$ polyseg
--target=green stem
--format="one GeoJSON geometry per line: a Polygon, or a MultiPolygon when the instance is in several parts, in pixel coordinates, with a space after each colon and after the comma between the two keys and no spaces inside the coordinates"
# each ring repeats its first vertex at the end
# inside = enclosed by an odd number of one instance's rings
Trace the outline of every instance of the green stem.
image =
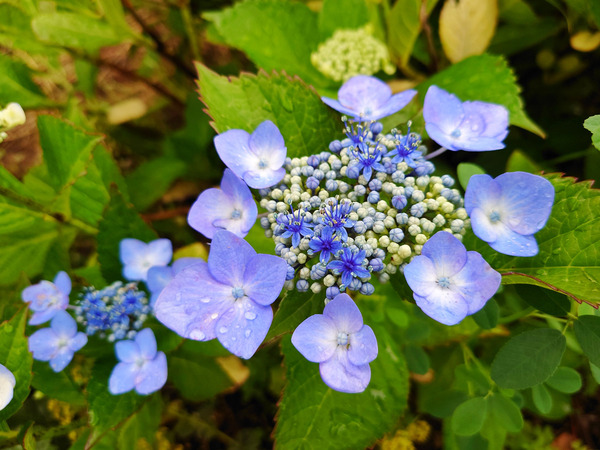
{"type": "Polygon", "coordinates": [[[186,34],[188,38],[192,55],[194,60],[199,61],[201,58],[197,36],[195,32],[193,24],[193,20],[190,9],[190,1],[185,1],[181,6],[181,14],[186,34]]]}

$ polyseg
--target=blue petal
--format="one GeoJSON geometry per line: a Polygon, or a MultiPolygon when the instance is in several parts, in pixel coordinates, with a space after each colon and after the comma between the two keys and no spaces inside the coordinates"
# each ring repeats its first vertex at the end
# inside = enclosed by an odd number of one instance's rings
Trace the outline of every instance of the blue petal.
{"type": "Polygon", "coordinates": [[[54,317],[59,310],[54,308],[49,308],[44,310],[34,312],[29,321],[29,325],[38,325],[46,322],[54,317]]]}
{"type": "Polygon", "coordinates": [[[49,364],[53,371],[58,373],[64,369],[71,361],[73,357],[74,353],[68,347],[64,347],[54,356],[50,359],[49,364]]]}
{"type": "Polygon", "coordinates": [[[505,226],[501,226],[503,227],[498,229],[497,239],[493,242],[489,242],[489,245],[495,250],[501,253],[513,256],[520,256],[524,257],[535,256],[539,251],[537,243],[533,235],[523,235],[516,233],[505,226]]]}
{"type": "Polygon", "coordinates": [[[378,120],[393,114],[399,111],[405,107],[413,98],[417,94],[417,90],[407,90],[402,92],[401,92],[394,95],[383,105],[372,114],[370,120],[378,120]]]}
{"type": "Polygon", "coordinates": [[[492,223],[488,215],[485,214],[482,209],[476,208],[471,211],[470,217],[471,219],[471,226],[474,233],[478,238],[488,243],[496,241],[499,233],[502,234],[505,226],[500,222],[492,223]]]}
{"type": "Polygon", "coordinates": [[[162,352],[158,352],[152,360],[147,362],[146,363],[137,374],[135,381],[135,389],[138,394],[147,395],[162,388],[166,382],[168,373],[166,355],[162,352]]]}
{"type": "Polygon", "coordinates": [[[490,151],[497,150],[505,148],[505,144],[495,138],[483,137],[477,137],[466,140],[462,140],[458,139],[453,141],[453,147],[456,149],[471,151],[490,151]]]}
{"type": "Polygon", "coordinates": [[[137,333],[135,337],[135,341],[138,346],[140,350],[141,355],[146,359],[151,360],[156,356],[157,350],[157,343],[154,334],[150,328],[145,328],[137,333]]]}
{"type": "Polygon", "coordinates": [[[488,175],[484,174],[472,175],[468,183],[465,194],[465,210],[470,217],[473,208],[481,208],[484,212],[495,207],[499,204],[502,193],[502,190],[499,184],[488,175]]]}
{"type": "Polygon", "coordinates": [[[268,169],[253,169],[244,172],[243,177],[244,181],[251,187],[257,189],[269,188],[282,180],[285,175],[285,168],[272,169],[268,168],[268,169]]]}
{"type": "Polygon", "coordinates": [[[338,92],[338,99],[341,105],[365,117],[365,120],[369,120],[372,113],[380,109],[390,98],[392,94],[391,90],[387,84],[380,80],[374,77],[362,75],[358,75],[345,82],[338,92]]]}
{"type": "Polygon", "coordinates": [[[190,209],[187,219],[189,225],[197,231],[201,233],[209,239],[213,239],[214,233],[222,229],[215,226],[214,222],[219,219],[230,218],[235,209],[232,198],[219,189],[212,188],[204,191],[200,194],[190,209]]]}
{"type": "Polygon", "coordinates": [[[437,124],[430,122],[426,122],[425,127],[429,137],[431,139],[441,146],[449,150],[456,151],[461,149],[460,146],[456,146],[455,143],[456,140],[449,135],[449,133],[444,132],[437,124]]]}
{"type": "Polygon", "coordinates": [[[358,332],[350,334],[348,353],[348,358],[351,363],[355,365],[359,365],[366,364],[374,360],[378,354],[378,347],[375,335],[372,329],[368,325],[364,325],[358,332]]]}
{"type": "Polygon", "coordinates": [[[38,330],[31,335],[28,340],[28,346],[29,350],[33,355],[34,359],[42,361],[48,361],[58,352],[58,343],[59,339],[55,332],[50,328],[44,328],[39,330],[38,330]]]}
{"type": "Polygon", "coordinates": [[[323,314],[331,319],[339,332],[354,333],[360,330],[363,325],[363,320],[359,309],[353,300],[346,294],[339,294],[325,306],[323,314]]]}
{"type": "Polygon", "coordinates": [[[277,256],[262,254],[257,254],[249,263],[245,270],[243,288],[246,295],[255,302],[264,306],[272,304],[280,294],[286,279],[288,265],[285,260],[277,256]]]}
{"type": "Polygon", "coordinates": [[[508,109],[501,105],[478,101],[465,101],[463,104],[464,111],[467,116],[471,114],[479,114],[485,119],[485,128],[479,133],[483,137],[495,138],[498,141],[503,141],[508,133],[509,117],[508,109]]]}
{"type": "Polygon", "coordinates": [[[447,136],[455,130],[463,120],[464,114],[462,103],[456,96],[434,85],[429,87],[424,100],[423,113],[426,129],[431,138],[441,145],[450,148],[444,143],[438,141],[438,137],[447,136]],[[434,137],[430,131],[430,125],[435,126],[434,137]]]}
{"type": "Polygon", "coordinates": [[[416,303],[426,315],[439,322],[446,325],[455,325],[464,319],[468,313],[468,307],[466,302],[460,293],[451,290],[446,288],[437,288],[427,297],[423,297],[413,294],[416,303]]]}
{"type": "Polygon", "coordinates": [[[167,266],[156,266],[149,269],[147,273],[147,278],[146,283],[150,292],[155,293],[160,293],[173,277],[174,276],[172,268],[167,266]]]}
{"type": "Polygon", "coordinates": [[[137,239],[127,238],[120,241],[120,258],[122,263],[126,265],[132,264],[136,262],[145,255],[146,248],[147,244],[137,239]]]}
{"type": "Polygon", "coordinates": [[[51,328],[58,336],[72,338],[77,332],[77,324],[75,320],[65,311],[58,311],[53,318],[51,322],[51,328]]]}
{"type": "Polygon", "coordinates": [[[460,271],[466,262],[467,258],[467,253],[466,249],[462,243],[450,233],[443,231],[439,231],[426,242],[422,249],[422,255],[430,259],[434,263],[437,277],[450,277],[460,271]]]}
{"type": "Polygon", "coordinates": [[[202,264],[206,262],[203,259],[198,257],[182,257],[174,261],[172,265],[173,275],[177,275],[184,269],[192,265],[197,264],[202,264]]]}
{"type": "Polygon", "coordinates": [[[349,108],[347,108],[342,105],[336,100],[325,97],[321,97],[321,99],[325,104],[339,112],[345,115],[347,115],[353,118],[358,118],[360,115],[360,113],[349,108]]]}
{"type": "Polygon", "coordinates": [[[222,345],[235,355],[248,360],[256,351],[266,336],[272,322],[273,314],[271,307],[259,305],[246,297],[242,297],[236,301],[234,306],[224,313],[218,321],[216,326],[217,336],[222,345]]]}
{"type": "Polygon", "coordinates": [[[243,174],[252,168],[256,165],[256,156],[250,151],[249,144],[250,134],[243,130],[237,129],[233,129],[217,135],[214,139],[214,144],[218,154],[221,159],[238,177],[243,178],[243,174]]]}
{"type": "Polygon", "coordinates": [[[469,250],[468,255],[467,262],[461,271],[452,278],[452,282],[460,291],[463,297],[467,302],[468,310],[467,314],[470,315],[480,310],[486,303],[497,291],[501,282],[501,275],[488,264],[479,253],[469,250]]]}
{"type": "Polygon", "coordinates": [[[434,264],[427,256],[420,255],[413,258],[411,262],[404,267],[404,275],[408,284],[412,291],[418,295],[426,297],[428,295],[435,289],[437,280],[438,278],[434,264]]]}
{"type": "Polygon", "coordinates": [[[66,272],[60,271],[56,276],[53,282],[60,291],[64,294],[68,296],[70,293],[72,285],[71,286],[71,281],[69,277],[66,272]]]}
{"type": "Polygon", "coordinates": [[[260,159],[264,159],[269,162],[268,167],[273,170],[281,168],[285,160],[287,153],[283,136],[275,124],[269,120],[265,120],[253,131],[249,139],[249,149],[260,159]]]}
{"type": "Polygon", "coordinates": [[[304,320],[296,329],[293,334],[291,339],[292,343],[296,348],[308,361],[318,363],[326,361],[332,357],[337,347],[337,341],[338,331],[332,320],[327,316],[320,314],[315,314],[304,320]]]}
{"type": "Polygon", "coordinates": [[[359,393],[364,391],[370,382],[371,372],[369,364],[357,365],[352,364],[348,359],[347,351],[339,346],[333,356],[327,361],[320,363],[320,375],[327,386],[337,391],[349,393],[359,393]]]}
{"type": "Polygon", "coordinates": [[[140,353],[140,349],[137,343],[132,340],[124,340],[116,342],[115,347],[115,352],[117,357],[119,361],[128,363],[132,363],[141,356],[140,353]]]}
{"type": "Polygon", "coordinates": [[[84,347],[87,343],[88,339],[87,340],[87,335],[82,332],[79,332],[70,340],[69,345],[69,349],[73,352],[75,352],[79,350],[84,347]]]}
{"type": "Polygon", "coordinates": [[[151,264],[151,266],[164,266],[168,265],[172,258],[173,251],[172,248],[172,242],[168,239],[157,239],[147,244],[146,258],[151,264]]]}
{"type": "Polygon", "coordinates": [[[215,280],[221,283],[234,287],[238,287],[242,286],[244,273],[251,259],[255,257],[257,254],[250,244],[232,233],[223,230],[216,233],[212,241],[210,252],[208,259],[208,266],[210,273],[215,280]]]}
{"type": "Polygon", "coordinates": [[[135,364],[120,362],[114,367],[109,379],[108,389],[111,394],[116,395],[127,392],[133,389],[135,385],[135,381],[138,371],[138,370],[135,364]]]}

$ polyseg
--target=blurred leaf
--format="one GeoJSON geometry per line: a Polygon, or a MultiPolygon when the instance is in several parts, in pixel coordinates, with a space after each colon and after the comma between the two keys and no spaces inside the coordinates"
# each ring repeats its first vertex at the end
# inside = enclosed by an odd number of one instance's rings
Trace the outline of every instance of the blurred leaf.
{"type": "Polygon", "coordinates": [[[479,311],[472,316],[476,323],[482,328],[487,330],[492,329],[497,325],[499,317],[499,308],[497,303],[493,297],[492,299],[488,300],[484,307],[479,311]]]}
{"type": "Polygon", "coordinates": [[[566,346],[566,340],[561,331],[545,328],[526,331],[513,337],[502,346],[496,355],[491,367],[491,377],[501,388],[516,389],[524,389],[543,382],[551,376],[559,365],[566,346]]]}
{"type": "Polygon", "coordinates": [[[313,314],[322,314],[324,306],[324,297],[320,294],[313,294],[311,290],[301,293],[294,289],[286,292],[280,303],[278,308],[274,316],[273,322],[265,340],[269,340],[279,335],[293,331],[300,323],[313,314]]]}
{"type": "Polygon", "coordinates": [[[590,369],[593,377],[596,382],[600,384],[600,367],[597,366],[590,362],[590,369]]]}
{"type": "Polygon", "coordinates": [[[0,363],[4,365],[14,375],[16,382],[13,393],[13,398],[4,409],[0,410],[0,422],[4,421],[10,417],[21,408],[21,406],[29,394],[32,375],[32,356],[28,349],[28,343],[25,334],[25,327],[28,309],[23,307],[9,320],[5,321],[0,324],[0,363]]]}
{"type": "Polygon", "coordinates": [[[585,355],[589,358],[590,362],[600,367],[600,317],[596,316],[586,315],[578,318],[578,320],[574,322],[574,331],[578,341],[585,355]]]}
{"type": "Polygon", "coordinates": [[[569,367],[559,367],[549,379],[544,383],[552,388],[560,392],[568,394],[572,394],[580,390],[582,386],[582,380],[580,375],[576,370],[569,367]]]}
{"type": "Polygon", "coordinates": [[[592,144],[600,151],[600,115],[596,115],[590,117],[584,121],[584,127],[592,133],[592,144]]]}
{"type": "Polygon", "coordinates": [[[516,286],[516,290],[521,298],[530,305],[542,312],[556,316],[565,316],[571,310],[571,305],[569,299],[564,295],[554,291],[537,286],[524,284],[516,286]]]}
{"type": "Polygon", "coordinates": [[[136,168],[126,179],[132,202],[138,211],[144,211],[158,200],[169,188],[175,180],[185,173],[187,167],[185,163],[178,159],[172,157],[162,156],[145,162],[136,168]]]}
{"type": "Polygon", "coordinates": [[[428,354],[420,347],[412,345],[407,345],[404,350],[407,366],[409,371],[418,374],[423,375],[427,373],[430,367],[430,362],[428,354]]]}
{"type": "Polygon", "coordinates": [[[391,10],[387,18],[388,38],[388,44],[392,58],[397,61],[402,68],[407,65],[417,38],[421,30],[420,12],[423,0],[397,0],[391,10]]]}
{"type": "Polygon", "coordinates": [[[103,13],[106,21],[116,29],[123,32],[129,33],[133,33],[127,22],[122,2],[119,0],[96,0],[96,2],[103,13]]]}
{"type": "Polygon", "coordinates": [[[322,40],[329,38],[337,29],[355,29],[360,28],[366,24],[369,18],[367,7],[365,0],[324,0],[318,19],[318,27],[320,32],[320,36],[322,40]]]}
{"type": "Polygon", "coordinates": [[[278,127],[284,137],[287,149],[287,156],[294,157],[313,154],[316,149],[327,149],[331,140],[341,137],[341,124],[336,113],[327,108],[313,89],[297,79],[293,79],[284,74],[276,74],[268,75],[262,71],[257,75],[243,74],[238,78],[228,78],[220,76],[198,63],[196,66],[199,74],[199,83],[201,99],[208,108],[207,112],[213,120],[212,125],[220,133],[230,129],[242,129],[251,132],[266,119],[272,120],[278,127]]]}
{"type": "Polygon", "coordinates": [[[462,187],[466,190],[468,183],[470,179],[473,175],[485,174],[485,170],[479,166],[475,164],[469,163],[459,163],[457,167],[457,174],[460,183],[462,187]]]}
{"type": "Polygon", "coordinates": [[[470,436],[475,434],[480,431],[486,418],[487,410],[487,400],[483,397],[476,397],[468,400],[458,406],[452,416],[452,429],[454,433],[460,436],[470,436]]]}
{"type": "Polygon", "coordinates": [[[3,55],[0,59],[0,104],[4,105],[10,102],[18,102],[24,109],[53,105],[56,103],[46,98],[40,89],[32,80],[33,72],[25,65],[19,62],[11,60],[9,56],[3,55]]]}
{"type": "Polygon", "coordinates": [[[85,404],[85,397],[82,395],[81,390],[73,381],[67,373],[68,369],[57,373],[52,370],[47,362],[35,361],[33,365],[33,375],[32,386],[46,395],[53,398],[76,405],[81,405],[85,404]]]}
{"type": "Polygon", "coordinates": [[[515,403],[515,402],[500,393],[496,393],[488,398],[488,421],[495,423],[506,430],[506,431],[514,433],[520,431],[523,427],[523,418],[519,407],[515,403]]]}
{"type": "Polygon", "coordinates": [[[489,52],[495,54],[502,54],[508,56],[515,54],[532,47],[547,40],[551,36],[555,35],[565,27],[553,18],[538,19],[535,23],[522,24],[524,23],[505,23],[500,25],[497,29],[488,48],[489,52]]]}
{"type": "Polygon", "coordinates": [[[458,96],[462,101],[471,100],[477,100],[504,105],[509,111],[510,123],[533,132],[543,137],[544,133],[525,113],[522,100],[519,94],[520,90],[512,70],[507,64],[503,57],[484,54],[465,59],[436,74],[418,87],[421,98],[424,98],[427,88],[432,85],[436,85],[458,96]]]}
{"type": "Polygon", "coordinates": [[[365,322],[373,328],[378,341],[379,355],[370,365],[372,376],[370,383],[365,392],[358,394],[348,394],[335,391],[327,387],[320,377],[318,365],[307,361],[292,345],[290,337],[286,336],[282,341],[282,350],[285,360],[287,384],[280,402],[275,433],[276,448],[283,450],[300,448],[325,450],[330,449],[364,448],[370,446],[385,433],[392,430],[407,405],[408,385],[408,372],[401,353],[397,351],[396,343],[386,330],[370,319],[365,301],[361,305],[365,322]]]}
{"type": "Polygon", "coordinates": [[[34,436],[33,431],[33,422],[27,429],[23,437],[23,449],[26,450],[36,450],[37,446],[34,436]]]}
{"type": "Polygon", "coordinates": [[[553,402],[550,394],[543,383],[532,387],[532,396],[535,407],[543,414],[547,414],[551,411],[553,402]]]}
{"type": "Polygon", "coordinates": [[[443,49],[449,60],[455,63],[473,55],[478,55],[484,52],[488,46],[494,34],[498,15],[497,0],[446,0],[440,14],[439,23],[439,33],[443,49]]]}
{"type": "Polygon", "coordinates": [[[509,172],[521,171],[530,173],[537,174],[542,170],[538,164],[533,161],[524,153],[519,150],[514,150],[511,154],[508,160],[507,164],[506,171],[509,172]]]}
{"type": "Polygon", "coordinates": [[[39,14],[33,18],[32,27],[35,33],[40,40],[49,44],[81,50],[91,54],[95,54],[103,47],[114,45],[121,43],[123,39],[109,24],[99,19],[94,18],[87,15],[68,12],[54,12],[39,14]]]}
{"type": "Polygon", "coordinates": [[[130,417],[118,431],[118,437],[117,444],[119,449],[125,450],[147,448],[152,448],[156,437],[156,433],[160,424],[163,406],[161,397],[158,392],[150,396],[148,400],[139,411],[130,417]]]}
{"type": "Polygon", "coordinates": [[[305,5],[299,2],[284,2],[276,0],[247,0],[217,12],[206,13],[202,16],[214,24],[220,36],[222,36],[227,44],[244,51],[255,64],[266,71],[283,70],[292,75],[297,75],[308,83],[323,87],[332,84],[310,62],[311,53],[316,50],[320,36],[316,14],[305,5]]]}

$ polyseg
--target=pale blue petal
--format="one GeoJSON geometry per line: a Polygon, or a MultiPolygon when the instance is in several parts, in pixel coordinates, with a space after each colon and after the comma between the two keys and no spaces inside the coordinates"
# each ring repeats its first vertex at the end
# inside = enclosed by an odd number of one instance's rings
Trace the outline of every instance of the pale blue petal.
{"type": "Polygon", "coordinates": [[[146,284],[151,293],[160,293],[162,290],[174,276],[172,268],[167,266],[154,266],[148,270],[146,284]]]}
{"type": "Polygon", "coordinates": [[[43,310],[34,312],[29,321],[29,325],[39,325],[46,322],[50,320],[55,316],[59,309],[51,308],[43,310]]]}
{"type": "Polygon", "coordinates": [[[141,355],[146,359],[150,360],[156,356],[157,350],[157,343],[154,334],[150,328],[145,328],[137,333],[135,337],[135,341],[139,347],[141,355]]]}
{"type": "Polygon", "coordinates": [[[327,386],[337,391],[349,393],[359,393],[364,391],[370,382],[371,372],[369,364],[357,365],[352,364],[348,359],[347,351],[339,346],[333,356],[327,361],[320,363],[320,375],[327,386]]]}
{"type": "Polygon", "coordinates": [[[437,124],[430,122],[426,122],[425,127],[428,134],[429,138],[441,146],[447,149],[452,151],[456,151],[462,149],[458,146],[455,146],[455,139],[451,137],[448,133],[446,133],[439,128],[437,124]]]}
{"type": "Polygon", "coordinates": [[[360,113],[349,108],[344,107],[343,105],[336,100],[325,97],[321,97],[321,99],[325,104],[339,112],[345,115],[347,115],[353,118],[358,118],[360,115],[360,113]]]}
{"type": "Polygon", "coordinates": [[[339,332],[354,333],[360,330],[363,325],[363,319],[360,310],[348,294],[339,294],[325,306],[323,314],[331,319],[339,332]]]}
{"type": "Polygon", "coordinates": [[[504,143],[499,140],[495,138],[485,137],[474,137],[470,139],[460,139],[454,140],[453,146],[458,149],[462,150],[471,151],[490,151],[497,150],[505,148],[504,143]]]}
{"type": "Polygon", "coordinates": [[[341,105],[366,117],[369,116],[384,105],[390,99],[392,92],[389,86],[382,81],[372,76],[358,75],[345,82],[338,92],[338,99],[341,105]]]}
{"type": "Polygon", "coordinates": [[[117,357],[119,361],[128,363],[132,363],[141,356],[140,348],[137,343],[131,340],[122,340],[115,343],[115,352],[117,357]]]}
{"type": "Polygon", "coordinates": [[[158,239],[148,243],[146,257],[149,262],[151,266],[164,266],[168,265],[172,258],[173,251],[172,248],[172,242],[168,239],[158,239]]]}
{"type": "Polygon", "coordinates": [[[146,281],[147,277],[147,273],[150,266],[148,265],[143,265],[143,260],[138,262],[130,265],[125,265],[123,268],[123,276],[126,280],[133,281],[146,281]]]}
{"type": "Polygon", "coordinates": [[[427,296],[435,289],[438,278],[434,264],[427,256],[420,255],[413,258],[411,262],[405,266],[404,273],[407,283],[413,292],[421,296],[427,296]]]}
{"type": "Polygon", "coordinates": [[[136,376],[135,385],[135,389],[138,394],[147,395],[156,391],[162,388],[166,382],[168,373],[166,355],[162,351],[157,353],[151,361],[146,362],[136,376]]]}
{"type": "Polygon", "coordinates": [[[243,180],[251,187],[257,189],[269,188],[282,180],[285,174],[285,169],[281,168],[275,169],[268,168],[264,169],[251,169],[243,173],[243,180]]]}
{"type": "Polygon", "coordinates": [[[273,170],[281,168],[285,160],[287,153],[283,136],[275,124],[269,120],[263,122],[254,130],[249,139],[249,149],[257,156],[259,160],[263,159],[269,163],[268,167],[273,170]]]}
{"type": "Polygon", "coordinates": [[[56,276],[53,282],[56,286],[63,294],[67,296],[70,294],[72,286],[71,281],[67,273],[61,270],[56,276]]]}
{"type": "Polygon", "coordinates": [[[73,352],[75,352],[79,350],[84,347],[87,343],[88,339],[86,334],[82,332],[79,332],[70,340],[69,345],[69,349],[73,352]]]}
{"type": "Polygon", "coordinates": [[[295,347],[308,361],[318,363],[326,361],[332,357],[337,347],[338,332],[336,326],[330,318],[321,314],[315,314],[304,320],[294,331],[291,339],[292,343],[295,347]]]}
{"type": "Polygon", "coordinates": [[[259,305],[246,297],[242,297],[236,301],[233,307],[226,311],[218,321],[216,326],[217,338],[225,348],[235,355],[248,360],[256,351],[266,336],[272,322],[273,314],[271,307],[259,305]]]}
{"type": "Polygon", "coordinates": [[[216,232],[223,228],[215,227],[214,222],[219,219],[230,218],[235,209],[234,203],[232,198],[219,189],[213,188],[205,190],[201,193],[190,209],[187,220],[190,226],[211,240],[216,232]]]}
{"type": "Polygon", "coordinates": [[[286,280],[288,265],[285,260],[277,256],[262,254],[258,254],[250,260],[245,270],[243,288],[246,296],[258,304],[266,306],[271,304],[276,300],[280,293],[286,280]]]}
{"type": "Polygon", "coordinates": [[[480,310],[486,303],[497,291],[501,282],[501,275],[488,264],[479,253],[469,250],[468,255],[467,262],[461,271],[452,278],[452,283],[460,292],[463,297],[467,302],[468,309],[467,314],[470,315],[480,310]]]}
{"type": "Polygon", "coordinates": [[[498,233],[502,234],[504,225],[500,222],[492,223],[488,216],[481,209],[477,208],[471,211],[470,216],[472,229],[475,235],[480,239],[488,243],[496,241],[498,237],[498,233]]]}
{"type": "Polygon", "coordinates": [[[14,388],[16,384],[15,378],[11,371],[1,364],[0,365],[0,410],[4,409],[11,401],[13,397],[14,392],[14,388]]]}
{"type": "Polygon", "coordinates": [[[74,353],[68,347],[64,347],[54,356],[50,359],[49,364],[53,371],[58,373],[64,369],[71,361],[73,357],[74,353]]]}
{"type": "Polygon", "coordinates": [[[250,261],[257,254],[250,244],[232,233],[223,230],[216,232],[212,241],[208,261],[208,265],[210,273],[214,279],[221,283],[234,287],[240,287],[243,285],[244,273],[250,261]]]}
{"type": "Polygon", "coordinates": [[[489,242],[489,245],[498,252],[512,256],[519,256],[523,257],[536,256],[539,250],[534,235],[523,235],[516,233],[508,228],[507,226],[498,229],[503,233],[498,233],[497,238],[494,242],[489,242]]]}
{"type": "Polygon", "coordinates": [[[202,341],[216,338],[215,327],[216,321],[224,311],[232,307],[234,300],[232,293],[232,287],[216,282],[209,272],[207,263],[199,263],[186,268],[180,273],[164,288],[155,304],[154,309],[156,318],[169,328],[184,337],[202,341]]]}
{"type": "Polygon", "coordinates": [[[206,262],[202,258],[196,257],[183,257],[174,261],[172,265],[173,275],[176,275],[182,271],[182,270],[195,264],[203,264],[206,262]]]}
{"type": "Polygon", "coordinates": [[[498,183],[488,175],[484,174],[471,175],[466,189],[464,206],[466,211],[469,216],[474,208],[481,208],[484,212],[495,207],[499,204],[502,194],[502,189],[498,183]]]}
{"type": "Polygon", "coordinates": [[[122,394],[133,389],[135,385],[135,381],[138,371],[138,370],[135,364],[121,362],[115,366],[110,376],[108,388],[110,393],[114,395],[122,394]]]}
{"type": "Polygon", "coordinates": [[[48,361],[58,352],[58,343],[59,339],[55,332],[50,328],[43,328],[35,332],[29,337],[28,342],[29,351],[33,354],[34,359],[42,361],[48,361]]]}
{"type": "Polygon", "coordinates": [[[473,114],[479,114],[485,119],[485,126],[481,133],[481,136],[493,138],[502,142],[508,133],[509,117],[508,109],[501,105],[478,101],[467,101],[462,104],[466,115],[473,114]]]}
{"type": "Polygon", "coordinates": [[[135,263],[144,257],[146,250],[147,244],[137,239],[131,238],[127,238],[120,241],[120,256],[121,262],[125,265],[129,265],[135,263]]]}
{"type": "Polygon", "coordinates": [[[468,307],[466,302],[460,293],[451,290],[446,288],[440,288],[435,290],[427,297],[423,297],[413,294],[416,303],[426,315],[439,322],[446,325],[455,325],[464,319],[468,313],[468,307]]]}
{"type": "Polygon", "coordinates": [[[393,114],[399,111],[405,107],[414,97],[417,93],[417,90],[408,90],[401,92],[394,95],[384,104],[377,110],[372,114],[370,120],[378,120],[393,114]]]}
{"type": "Polygon", "coordinates": [[[244,173],[257,165],[256,157],[251,151],[249,147],[249,142],[250,134],[243,130],[239,129],[232,129],[218,135],[214,139],[215,148],[221,159],[238,177],[242,178],[244,173]]]}
{"type": "Polygon", "coordinates": [[[443,231],[439,231],[425,243],[422,249],[422,255],[430,259],[434,263],[437,277],[450,277],[460,271],[466,262],[467,258],[467,251],[463,244],[455,237],[450,233],[443,231]]]}
{"type": "Polygon", "coordinates": [[[366,364],[374,360],[378,354],[378,344],[374,332],[368,325],[364,325],[358,332],[350,334],[349,338],[348,358],[351,363],[358,366],[359,365],[366,364]]]}
{"type": "Polygon", "coordinates": [[[424,100],[423,115],[425,122],[427,133],[439,144],[448,148],[446,144],[437,140],[437,136],[433,138],[429,125],[431,124],[435,126],[439,136],[444,135],[450,135],[460,124],[464,117],[464,113],[462,103],[456,96],[434,85],[429,87],[424,100]]]}
{"type": "Polygon", "coordinates": [[[77,324],[75,320],[65,311],[58,311],[53,318],[51,322],[51,327],[54,332],[60,337],[66,337],[70,338],[74,336],[77,332],[77,324]]]}
{"type": "Polygon", "coordinates": [[[31,303],[29,306],[32,310],[40,309],[39,306],[43,304],[45,299],[49,296],[55,294],[55,288],[51,282],[44,280],[37,284],[25,287],[21,293],[21,297],[24,302],[31,303]]]}

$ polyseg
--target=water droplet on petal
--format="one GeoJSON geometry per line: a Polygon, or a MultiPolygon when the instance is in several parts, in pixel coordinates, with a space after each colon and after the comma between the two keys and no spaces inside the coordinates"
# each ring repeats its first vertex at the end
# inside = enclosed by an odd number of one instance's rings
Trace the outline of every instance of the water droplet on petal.
{"type": "Polygon", "coordinates": [[[213,320],[218,318],[219,314],[218,313],[214,313],[211,315],[211,319],[213,320]]]}
{"type": "Polygon", "coordinates": [[[206,297],[203,297],[199,300],[203,303],[209,303],[210,301],[210,299],[206,297]]]}
{"type": "Polygon", "coordinates": [[[226,333],[227,333],[228,330],[227,327],[220,327],[219,330],[219,332],[223,334],[226,333]]]}
{"type": "Polygon", "coordinates": [[[257,315],[253,312],[249,311],[245,313],[245,318],[248,320],[253,320],[255,319],[257,315]]]}
{"type": "Polygon", "coordinates": [[[252,332],[252,330],[248,329],[245,332],[245,337],[247,338],[251,336],[252,332]]]}
{"type": "Polygon", "coordinates": [[[231,341],[236,341],[236,337],[231,337],[231,341]]]}
{"type": "Polygon", "coordinates": [[[190,336],[191,339],[198,340],[204,340],[206,337],[205,333],[204,333],[201,331],[196,329],[191,332],[189,336],[190,336]]]}

